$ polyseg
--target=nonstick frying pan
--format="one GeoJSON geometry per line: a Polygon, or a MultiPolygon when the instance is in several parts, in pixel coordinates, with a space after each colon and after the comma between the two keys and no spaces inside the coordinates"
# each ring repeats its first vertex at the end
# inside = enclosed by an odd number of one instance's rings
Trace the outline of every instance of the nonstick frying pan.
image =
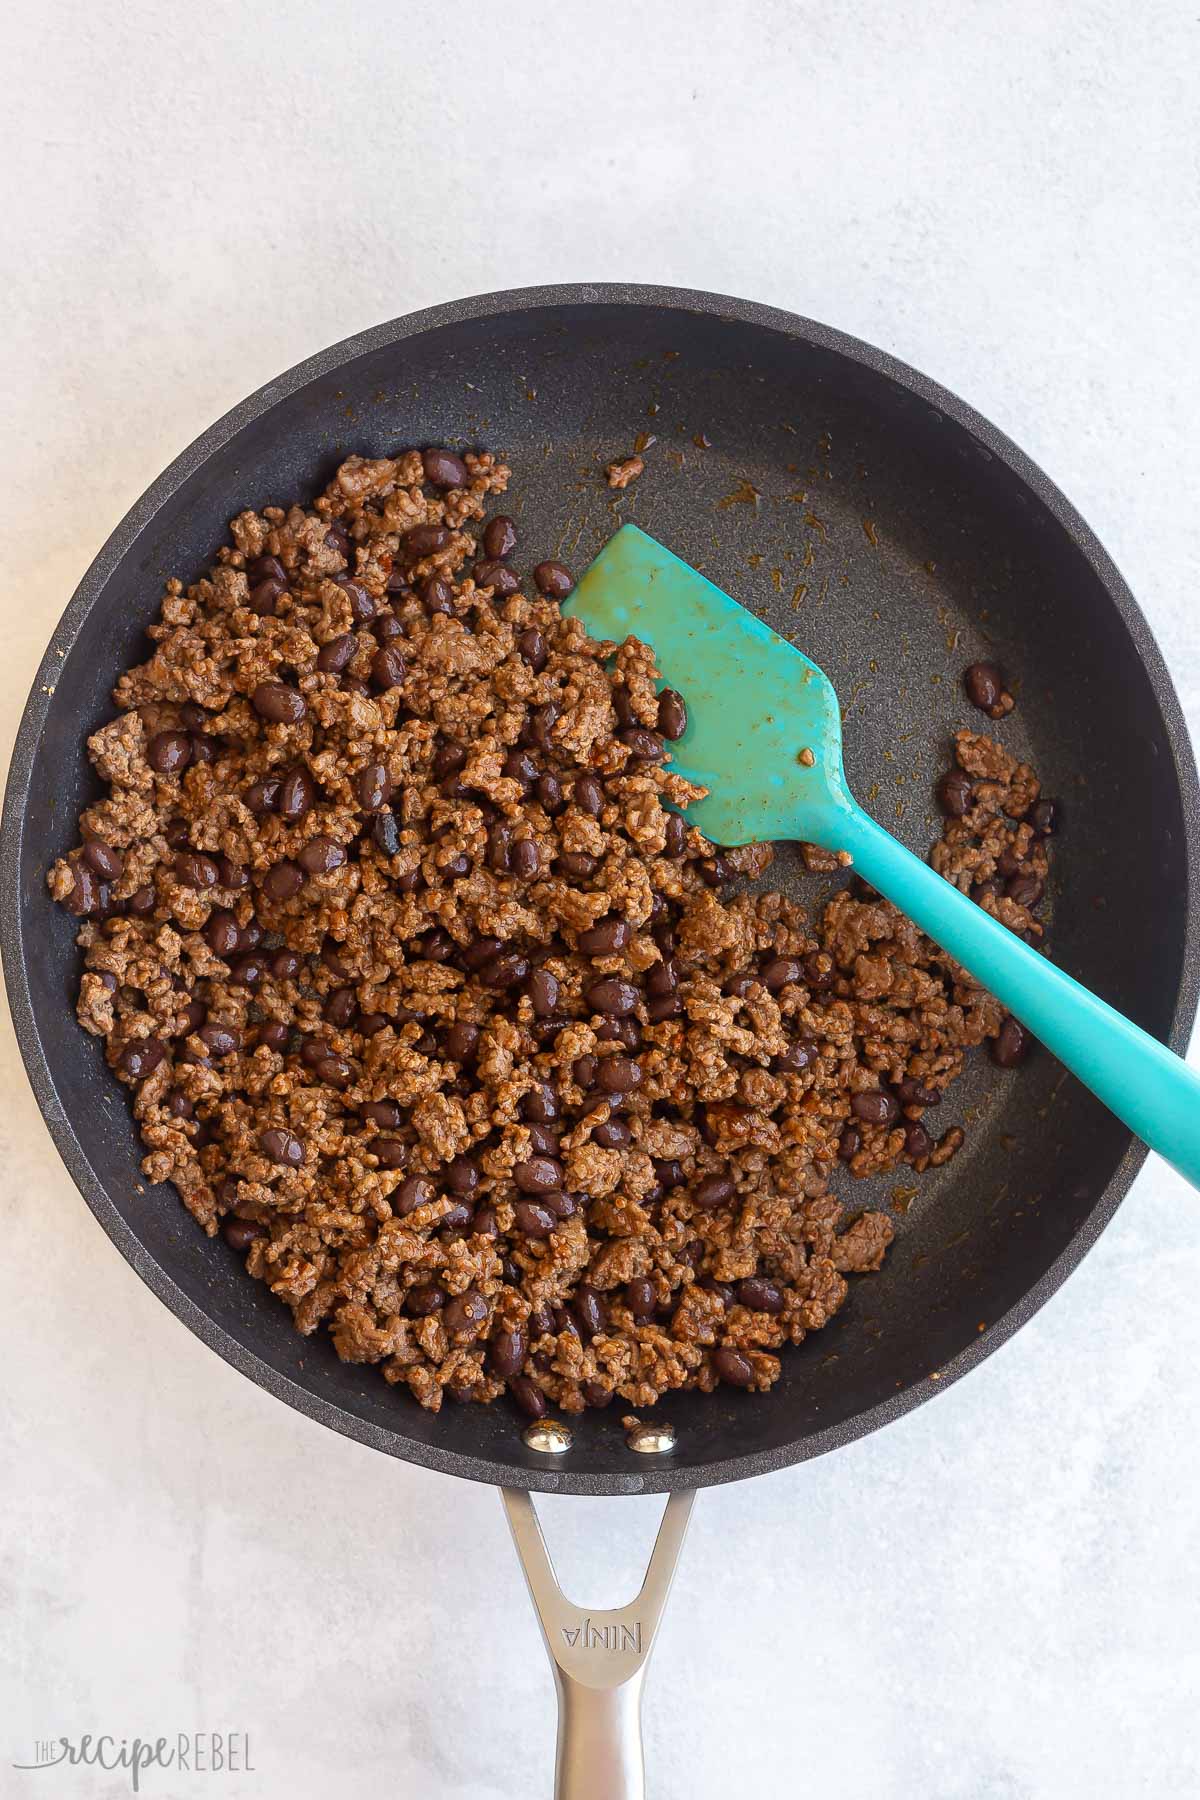
{"type": "MultiPolygon", "coordinates": [[[[75,923],[49,901],[44,875],[96,791],[82,739],[109,712],[118,671],[141,658],[166,574],[193,577],[208,565],[235,511],[310,496],[343,456],[435,442],[502,448],[515,469],[511,502],[527,549],[583,567],[623,519],[634,519],[806,650],[836,681],[845,713],[851,786],[916,850],[937,835],[932,789],[954,727],[976,723],[960,688],[963,665],[986,654],[1003,662],[1020,702],[999,733],[1035,764],[1064,809],[1049,907],[1053,956],[1081,980],[1178,1050],[1186,1043],[1200,980],[1194,900],[1200,868],[1200,794],[1182,717],[1160,654],[1123,580],[1089,529],[1048,479],[996,429],[939,386],[863,343],[784,312],[705,293],[627,286],[577,286],[486,295],[402,318],[330,349],[262,388],[187,449],[125,517],[82,580],[39,670],[15,746],[0,839],[0,905],[8,991],[24,1059],[52,1136],[86,1200],[136,1272],[207,1344],[278,1397],[360,1442],[445,1472],[501,1485],[565,1695],[559,1791],[590,1800],[640,1792],[636,1691],[694,1489],[783,1467],[837,1447],[897,1417],[970,1369],[1036,1312],[1099,1236],[1146,1154],[1121,1125],[1044,1054],[1013,1075],[977,1060],[951,1097],[969,1137],[957,1159],[918,1181],[881,1274],[858,1279],[835,1322],[790,1355],[771,1393],[669,1396],[659,1408],[676,1436],[672,1453],[642,1456],[628,1446],[618,1406],[572,1421],[573,1447],[558,1457],[529,1448],[505,1405],[423,1412],[371,1370],[339,1362],[328,1343],[305,1340],[220,1239],[205,1239],[167,1190],[143,1188],[133,1120],[94,1043],[74,1023],[75,923]],[[525,1489],[608,1495],[675,1490],[640,1606],[585,1616],[557,1596],[525,1489]],[[643,479],[621,495],[605,488],[602,465],[631,451],[639,433],[651,436],[643,479]]],[[[786,849],[768,878],[816,904],[823,888],[786,849]]],[[[848,1200],[888,1205],[888,1185],[845,1179],[848,1200]]]]}

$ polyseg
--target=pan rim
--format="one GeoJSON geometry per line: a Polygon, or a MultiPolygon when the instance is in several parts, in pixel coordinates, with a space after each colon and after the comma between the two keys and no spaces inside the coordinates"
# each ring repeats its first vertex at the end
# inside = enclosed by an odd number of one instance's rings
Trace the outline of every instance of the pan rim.
{"type": "Polygon", "coordinates": [[[1132,1135],[1126,1152],[1058,1258],[1016,1304],[929,1378],[837,1425],[777,1448],[713,1461],[700,1468],[662,1466],[621,1476],[529,1466],[465,1454],[409,1439],[400,1426],[380,1428],[311,1392],[249,1350],[192,1301],[128,1226],[94,1171],[59,1099],[34,1014],[26,971],[21,918],[20,853],[33,766],[49,712],[54,674],[128,549],[165,501],[246,425],[307,384],[380,349],[455,324],[547,308],[603,307],[654,308],[665,314],[692,313],[766,329],[833,353],[891,381],[962,428],[1010,471],[1067,535],[1113,602],[1150,683],[1168,743],[1184,824],[1187,900],[1179,984],[1167,1041],[1176,1052],[1185,1049],[1200,997],[1200,918],[1190,902],[1200,889],[1200,780],[1184,715],[1162,652],[1132,592],[1091,528],[1043,470],[998,428],[940,383],[865,341],[787,310],[703,290],[623,283],[580,283],[530,287],[480,294],[402,315],[329,346],[261,386],[194,439],[132,505],[91,562],[54,631],[23,711],[11,757],[0,829],[0,938],[9,1003],[26,1072],[58,1153],[93,1214],[133,1269],[179,1320],[234,1368],[309,1418],[386,1454],[461,1478],[548,1492],[611,1496],[715,1485],[774,1471],[838,1449],[898,1419],[967,1374],[1032,1318],[1080,1263],[1112,1218],[1149,1152],[1132,1135]]]}

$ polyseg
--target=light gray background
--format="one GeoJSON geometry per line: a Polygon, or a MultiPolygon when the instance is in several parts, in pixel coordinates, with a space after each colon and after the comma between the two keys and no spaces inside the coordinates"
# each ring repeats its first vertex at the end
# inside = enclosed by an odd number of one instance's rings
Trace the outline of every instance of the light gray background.
{"type": "MultiPolygon", "coordinates": [[[[1196,90],[1200,28],[1195,5],[652,3],[530,5],[67,3],[7,8],[4,122],[3,647],[0,728],[8,741],[50,626],[106,533],[171,456],[244,393],[325,343],[400,312],[465,293],[521,283],[618,278],[705,286],[793,308],[873,340],[958,390],[1028,448],[1098,528],[1154,623],[1196,730],[1200,720],[1194,520],[1198,451],[1196,90]]],[[[653,1796],[693,1800],[757,1791],[898,1800],[1104,1800],[1200,1794],[1200,1445],[1200,1207],[1181,1181],[1152,1161],[1097,1251],[1031,1327],[966,1382],[886,1433],[814,1466],[702,1497],[650,1681],[646,1721],[653,1796]]],[[[122,1778],[8,1771],[51,1733],[249,1730],[254,1778],[145,1778],[150,1796],[314,1800],[351,1794],[498,1800],[549,1792],[551,1682],[494,1494],[389,1462],[290,1413],[202,1349],[139,1283],[101,1234],[59,1166],[6,1034],[0,1078],[4,1378],[0,1385],[0,1793],[116,1796],[122,1778]]],[[[582,1599],[616,1602],[653,1524],[654,1502],[547,1504],[549,1530],[582,1599]]]]}

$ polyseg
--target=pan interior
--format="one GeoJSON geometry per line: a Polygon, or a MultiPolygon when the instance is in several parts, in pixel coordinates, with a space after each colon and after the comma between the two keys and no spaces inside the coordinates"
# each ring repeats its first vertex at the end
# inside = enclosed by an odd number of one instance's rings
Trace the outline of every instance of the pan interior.
{"type": "MultiPolygon", "coordinates": [[[[19,846],[19,946],[29,990],[25,1043],[55,1135],[106,1225],[163,1296],[235,1361],[325,1421],[392,1452],[472,1475],[596,1492],[724,1479],[744,1457],[765,1468],[827,1446],[870,1410],[898,1405],[1023,1299],[1085,1229],[1129,1145],[1129,1134],[1044,1053],[1015,1077],[977,1057],[936,1118],[968,1127],[966,1147],[942,1172],[839,1184],[849,1204],[893,1207],[898,1239],[879,1276],[853,1278],[850,1301],[834,1324],[785,1357],[785,1376],[768,1397],[684,1396],[662,1402],[680,1440],[670,1471],[633,1468],[616,1406],[577,1422],[575,1450],[553,1474],[522,1449],[515,1417],[505,1406],[424,1413],[372,1371],[340,1364],[327,1343],[294,1336],[287,1312],[241,1273],[240,1257],[199,1233],[169,1188],[145,1189],[126,1099],[72,1016],[77,970],[72,921],[46,897],[47,863],[73,841],[73,820],[96,791],[82,751],[85,734],[111,712],[110,687],[123,666],[142,657],[164,577],[203,571],[238,509],[310,496],[343,456],[434,442],[495,448],[509,457],[522,567],[553,555],[581,569],[623,520],[634,520],[807,652],[833,679],[844,706],[847,773],[859,799],[912,847],[924,851],[939,830],[932,790],[956,726],[983,724],[964,699],[960,672],[975,657],[997,657],[1009,672],[1019,704],[998,735],[1035,764],[1064,811],[1048,908],[1054,957],[1153,1033],[1167,1036],[1183,973],[1188,858],[1178,777],[1154,688],[1099,574],[1048,509],[984,442],[891,376],[768,324],[661,305],[583,303],[462,318],[376,346],[293,390],[289,383],[163,500],[115,563],[65,650],[33,753],[19,846]],[[633,450],[645,436],[646,473],[622,495],[607,490],[602,465],[633,450]]],[[[768,877],[815,904],[825,890],[785,848],[768,877]]]]}

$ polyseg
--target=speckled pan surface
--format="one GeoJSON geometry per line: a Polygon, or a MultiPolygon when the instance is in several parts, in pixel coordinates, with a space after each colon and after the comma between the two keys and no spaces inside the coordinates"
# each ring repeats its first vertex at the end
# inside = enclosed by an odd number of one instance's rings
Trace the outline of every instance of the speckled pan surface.
{"type": "MultiPolygon", "coordinates": [[[[112,710],[108,692],[119,670],[140,657],[166,574],[198,575],[241,506],[306,497],[342,455],[438,441],[506,451],[525,566],[553,554],[582,568],[621,519],[634,519],[804,648],[835,680],[846,712],[847,766],[857,795],[914,848],[936,835],[932,787],[953,728],[974,722],[957,677],[981,653],[999,657],[1017,683],[1018,711],[998,729],[1003,742],[1030,755],[1065,809],[1052,895],[1053,953],[1066,967],[1152,1031],[1182,1047],[1195,1010],[1200,972],[1194,904],[1200,885],[1200,794],[1182,719],[1157,647],[1118,572],[1062,495],[1007,439],[943,389],[870,347],[792,315],[721,296],[654,288],[579,286],[481,296],[400,319],[334,347],[265,386],[187,449],[120,523],[79,586],[40,668],[15,747],[0,842],[0,914],[9,997],[29,1075],[58,1147],[88,1203],[132,1266],[189,1327],[242,1371],[308,1415],[380,1449],[464,1477],[567,1492],[615,1494],[730,1481],[825,1452],[889,1421],[964,1373],[1034,1313],[1096,1239],[1143,1159],[1129,1135],[1045,1055],[1014,1077],[979,1061],[938,1120],[968,1124],[967,1148],[945,1169],[893,1197],[898,1178],[853,1186],[855,1203],[899,1204],[897,1243],[879,1276],[858,1279],[838,1320],[787,1358],[784,1378],[766,1398],[725,1391],[663,1402],[679,1441],[671,1459],[637,1458],[626,1448],[618,1406],[576,1422],[573,1450],[553,1463],[524,1449],[516,1416],[503,1406],[423,1412],[371,1371],[340,1364],[325,1341],[306,1340],[222,1242],[204,1239],[168,1189],[140,1190],[139,1151],[124,1095],[75,1021],[73,925],[46,895],[45,873],[94,789],[82,740],[112,710]],[[654,434],[644,477],[621,496],[605,488],[602,465],[631,450],[639,433],[654,434]]],[[[814,900],[822,890],[783,853],[776,875],[814,900]]]]}

